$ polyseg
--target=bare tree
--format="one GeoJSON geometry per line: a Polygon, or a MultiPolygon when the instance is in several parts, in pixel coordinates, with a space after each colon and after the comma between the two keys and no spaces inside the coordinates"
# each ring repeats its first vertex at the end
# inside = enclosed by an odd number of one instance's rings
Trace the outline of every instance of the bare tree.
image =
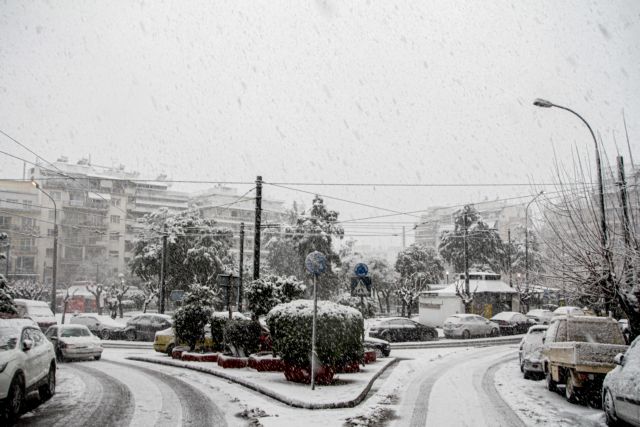
{"type": "Polygon", "coordinates": [[[63,305],[62,322],[60,323],[64,324],[69,301],[71,300],[77,291],[77,288],[74,288],[73,292],[70,293],[70,288],[68,287],[63,298],[63,305]]]}
{"type": "Polygon", "coordinates": [[[429,276],[422,272],[416,272],[404,278],[399,279],[396,286],[395,293],[402,302],[402,316],[405,316],[405,308],[406,310],[406,316],[410,318],[412,313],[412,309],[420,294],[423,290],[428,290],[429,276]]]}
{"type": "Polygon", "coordinates": [[[120,318],[123,318],[123,301],[126,294],[129,289],[129,285],[126,285],[123,277],[121,277],[120,280],[115,282],[108,290],[110,307],[114,307],[113,306],[114,301],[117,309],[118,314],[120,318]]]}
{"type": "Polygon", "coordinates": [[[627,189],[615,176],[611,168],[603,168],[603,174],[606,216],[606,233],[603,237],[598,192],[598,188],[590,184],[593,180],[577,155],[571,172],[556,166],[556,191],[544,199],[544,214],[547,231],[543,236],[546,247],[547,278],[558,284],[567,299],[575,304],[587,306],[602,315],[612,311],[618,315],[624,314],[629,320],[632,337],[640,335],[640,286],[638,282],[638,271],[640,264],[639,240],[637,218],[630,217],[627,207],[627,189]]]}
{"type": "Polygon", "coordinates": [[[40,300],[45,292],[45,288],[43,284],[37,281],[23,280],[17,280],[12,282],[9,286],[9,292],[13,298],[25,299],[32,300],[40,300]]]}
{"type": "Polygon", "coordinates": [[[141,288],[144,293],[144,297],[142,310],[145,314],[148,306],[153,300],[158,298],[159,292],[159,288],[158,283],[153,281],[149,281],[144,283],[141,288]]]}
{"type": "Polygon", "coordinates": [[[104,291],[105,290],[103,285],[101,284],[98,284],[94,285],[86,285],[86,287],[87,291],[91,293],[95,298],[96,302],[96,307],[98,315],[102,315],[102,309],[101,296],[104,291]]]}

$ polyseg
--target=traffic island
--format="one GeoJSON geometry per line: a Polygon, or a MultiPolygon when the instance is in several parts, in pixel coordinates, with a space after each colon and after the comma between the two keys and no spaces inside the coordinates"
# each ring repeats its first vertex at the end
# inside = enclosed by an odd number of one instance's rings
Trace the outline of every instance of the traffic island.
{"type": "Polygon", "coordinates": [[[212,362],[195,362],[174,360],[163,354],[152,356],[128,356],[127,360],[146,362],[192,370],[219,377],[260,393],[292,407],[310,409],[323,409],[346,408],[354,407],[361,403],[367,395],[373,384],[383,372],[393,366],[397,360],[393,358],[384,358],[360,367],[360,373],[346,373],[336,374],[333,379],[333,383],[329,385],[316,385],[315,390],[311,390],[310,385],[288,381],[282,372],[259,371],[247,367],[238,369],[225,369],[212,362]]]}

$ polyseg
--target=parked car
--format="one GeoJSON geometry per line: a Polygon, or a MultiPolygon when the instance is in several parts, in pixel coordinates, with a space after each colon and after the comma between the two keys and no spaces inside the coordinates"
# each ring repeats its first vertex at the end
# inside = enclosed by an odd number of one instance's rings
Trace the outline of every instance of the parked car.
{"type": "Polygon", "coordinates": [[[389,342],[419,341],[436,341],[439,337],[436,329],[432,327],[424,325],[409,319],[400,317],[385,318],[373,319],[369,322],[369,327],[368,334],[370,337],[382,339],[389,342]]]}
{"type": "Polygon", "coordinates": [[[640,338],[636,338],[624,354],[621,353],[615,356],[614,361],[617,366],[607,374],[603,382],[602,394],[603,398],[602,403],[603,408],[606,415],[607,424],[611,426],[618,425],[623,421],[635,426],[640,426],[640,338]]]}
{"type": "Polygon", "coordinates": [[[548,325],[550,321],[553,316],[553,312],[549,310],[543,309],[533,309],[526,313],[527,318],[528,318],[535,324],[548,325]]]}
{"type": "Polygon", "coordinates": [[[505,311],[497,314],[490,319],[492,321],[499,325],[501,335],[510,335],[526,333],[531,325],[529,318],[521,313],[509,311],[505,311]]]}
{"type": "Polygon", "coordinates": [[[579,308],[580,307],[568,306],[561,306],[563,307],[559,307],[555,310],[554,310],[552,318],[559,316],[565,315],[582,316],[586,315],[586,314],[583,309],[579,308]]]}
{"type": "Polygon", "coordinates": [[[20,299],[14,299],[14,302],[17,308],[19,317],[30,319],[36,322],[40,328],[43,333],[51,326],[57,324],[56,319],[48,304],[43,301],[20,299]]]}
{"type": "Polygon", "coordinates": [[[389,342],[381,339],[366,336],[363,342],[365,349],[375,350],[377,357],[388,357],[390,354],[390,350],[391,350],[389,342]]]}
{"type": "Polygon", "coordinates": [[[444,335],[448,338],[462,338],[467,339],[473,337],[500,336],[500,328],[498,324],[476,314],[456,314],[445,319],[443,326],[444,335]]]}
{"type": "MultiPolygon", "coordinates": [[[[590,395],[600,394],[605,375],[615,367],[614,359],[617,354],[626,351],[627,347],[621,332],[615,319],[591,316],[570,316],[554,317],[544,337],[543,356],[543,368],[546,376],[547,386],[550,391],[555,391],[560,383],[566,384],[565,395],[568,401],[575,403],[590,395]]],[[[597,396],[599,401],[602,396],[597,396]]]]}
{"type": "Polygon", "coordinates": [[[78,314],[70,319],[70,324],[78,324],[86,326],[93,334],[105,340],[112,339],[117,339],[123,337],[124,335],[125,324],[119,322],[109,316],[90,313],[78,314]]]}
{"type": "MultiPolygon", "coordinates": [[[[166,353],[166,354],[170,355],[176,346],[176,342],[175,331],[173,327],[168,328],[160,331],[155,332],[153,347],[156,352],[166,353]]],[[[214,344],[211,334],[210,324],[205,326],[205,338],[203,343],[201,342],[197,344],[197,348],[209,349],[213,348],[214,344]]],[[[187,345],[182,343],[180,344],[187,345]]]]}
{"type": "Polygon", "coordinates": [[[155,337],[156,332],[169,328],[173,323],[171,316],[160,314],[147,313],[145,314],[140,314],[127,321],[124,332],[127,340],[134,341],[153,341],[155,337]]]}
{"type": "Polygon", "coordinates": [[[519,359],[520,369],[523,374],[525,379],[528,379],[534,375],[539,375],[543,374],[542,359],[542,355],[541,351],[543,343],[542,337],[543,338],[548,328],[546,325],[535,325],[530,327],[526,335],[523,337],[519,347],[519,359]]]}
{"type": "Polygon", "coordinates": [[[50,327],[44,335],[53,343],[57,360],[61,362],[74,359],[91,359],[100,360],[103,349],[100,338],[93,335],[87,327],[83,325],[72,325],[58,325],[50,327]]]}
{"type": "Polygon", "coordinates": [[[41,401],[49,399],[55,392],[56,378],[56,362],[54,348],[39,329],[37,324],[31,320],[25,319],[0,319],[0,405],[5,410],[11,421],[17,419],[23,409],[26,395],[32,391],[38,390],[41,401]]]}

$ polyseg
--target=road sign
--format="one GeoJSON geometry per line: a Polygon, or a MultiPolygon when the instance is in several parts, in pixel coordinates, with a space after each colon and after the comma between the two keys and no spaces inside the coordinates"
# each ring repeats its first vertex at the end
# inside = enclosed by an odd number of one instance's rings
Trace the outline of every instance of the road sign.
{"type": "Polygon", "coordinates": [[[186,293],[182,290],[172,290],[169,296],[169,299],[173,302],[175,302],[182,301],[184,297],[184,293],[186,293]]]}
{"type": "Polygon", "coordinates": [[[305,262],[305,266],[308,271],[312,274],[316,276],[326,271],[326,258],[324,254],[318,251],[315,251],[307,255],[305,262]]]}
{"type": "Polygon", "coordinates": [[[354,268],[354,272],[356,276],[361,277],[367,276],[368,272],[368,268],[366,264],[362,263],[358,263],[354,268]]]}
{"type": "Polygon", "coordinates": [[[351,295],[357,297],[371,297],[371,278],[367,276],[363,277],[351,277],[351,295]]]}

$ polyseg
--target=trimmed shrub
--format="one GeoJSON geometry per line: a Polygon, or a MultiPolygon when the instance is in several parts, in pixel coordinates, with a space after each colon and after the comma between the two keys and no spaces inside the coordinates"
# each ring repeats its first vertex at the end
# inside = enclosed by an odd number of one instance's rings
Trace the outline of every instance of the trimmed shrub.
{"type": "Polygon", "coordinates": [[[256,352],[259,350],[261,329],[260,325],[257,321],[245,320],[234,320],[236,319],[226,322],[224,333],[225,342],[235,356],[244,357],[256,352]]]}
{"type": "MultiPolygon", "coordinates": [[[[317,335],[316,348],[319,364],[329,367],[342,366],[346,363],[362,360],[363,352],[362,336],[364,328],[363,317],[358,310],[327,301],[319,301],[317,313],[317,335]]],[[[288,364],[306,368],[311,365],[311,350],[313,307],[313,301],[307,300],[298,300],[279,305],[270,311],[267,317],[267,323],[271,333],[274,351],[288,364]]]]}
{"type": "Polygon", "coordinates": [[[245,290],[245,296],[247,300],[248,309],[253,312],[255,318],[266,315],[270,310],[278,304],[289,302],[300,297],[304,294],[306,287],[303,282],[298,280],[293,276],[285,277],[287,276],[267,275],[267,276],[253,281],[249,283],[245,290]]]}
{"type": "MultiPolygon", "coordinates": [[[[229,320],[228,311],[221,311],[217,312],[213,312],[210,319],[211,333],[213,344],[214,350],[220,351],[224,351],[224,332],[225,326],[229,320]]],[[[245,320],[250,320],[245,316],[238,312],[232,312],[232,319],[245,320]]]]}
{"type": "Polygon", "coordinates": [[[205,327],[211,316],[212,311],[211,307],[215,298],[215,293],[209,288],[205,286],[197,284],[192,284],[184,298],[182,306],[175,311],[174,316],[174,326],[177,342],[186,342],[192,352],[198,342],[204,342],[205,334],[205,327]]]}

